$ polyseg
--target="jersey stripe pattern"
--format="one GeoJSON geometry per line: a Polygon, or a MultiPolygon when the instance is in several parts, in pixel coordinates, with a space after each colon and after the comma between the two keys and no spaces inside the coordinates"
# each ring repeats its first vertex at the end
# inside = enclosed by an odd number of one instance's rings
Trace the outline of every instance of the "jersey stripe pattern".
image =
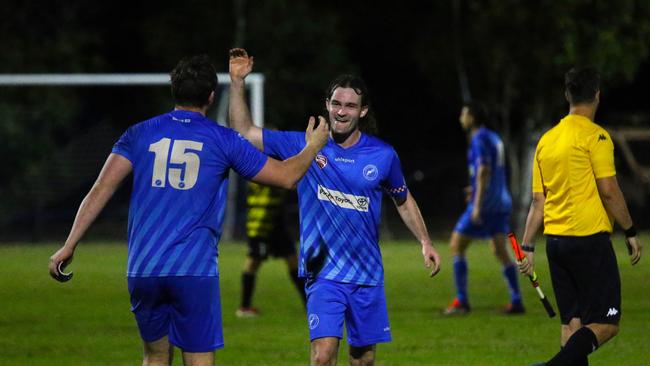
{"type": "MultiPolygon", "coordinates": [[[[298,184],[301,242],[299,269],[299,276],[311,278],[317,277],[339,282],[374,286],[383,284],[383,267],[379,243],[379,230],[382,194],[386,193],[399,200],[405,199],[408,193],[397,154],[391,146],[374,137],[362,134],[359,141],[351,147],[343,148],[331,139],[319,153],[306,174],[298,184]]],[[[286,158],[299,152],[305,145],[305,134],[300,132],[287,132],[264,130],[263,141],[266,154],[286,158]]]]}
{"type": "Polygon", "coordinates": [[[230,167],[248,180],[260,171],[268,158],[233,130],[221,126],[199,113],[182,110],[176,110],[171,112],[131,126],[114,145],[112,152],[124,156],[132,163],[134,173],[128,224],[128,254],[127,277],[197,276],[218,276],[217,258],[218,254],[217,244],[220,238],[227,197],[228,175],[230,167]]]}
{"type": "Polygon", "coordinates": [[[472,196],[470,202],[474,202],[474,196],[477,189],[477,178],[476,174],[480,165],[484,165],[488,167],[490,171],[490,178],[486,187],[481,204],[481,211],[484,213],[510,213],[512,209],[512,200],[508,190],[506,173],[504,147],[500,137],[495,132],[483,127],[478,130],[471,140],[468,150],[469,173],[472,190],[472,196]]]}

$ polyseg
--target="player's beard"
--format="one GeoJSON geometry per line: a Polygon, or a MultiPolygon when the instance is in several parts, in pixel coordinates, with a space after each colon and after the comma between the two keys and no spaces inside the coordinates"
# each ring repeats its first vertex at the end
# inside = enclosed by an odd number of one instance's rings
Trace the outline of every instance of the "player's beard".
{"type": "Polygon", "coordinates": [[[339,122],[334,118],[330,119],[331,132],[332,138],[338,143],[344,142],[351,134],[358,130],[359,120],[357,119],[351,119],[346,122],[339,122]]]}

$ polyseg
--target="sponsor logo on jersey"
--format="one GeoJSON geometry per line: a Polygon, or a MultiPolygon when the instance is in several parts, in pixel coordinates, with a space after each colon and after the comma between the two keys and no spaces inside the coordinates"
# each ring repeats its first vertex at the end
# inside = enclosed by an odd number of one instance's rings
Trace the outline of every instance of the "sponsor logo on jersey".
{"type": "Polygon", "coordinates": [[[606,315],[608,317],[614,316],[618,314],[618,310],[616,308],[612,307],[611,309],[610,307],[606,315]]]}
{"type": "Polygon", "coordinates": [[[364,167],[363,171],[363,175],[365,179],[369,181],[372,181],[376,180],[379,174],[378,168],[374,165],[373,164],[369,164],[364,167]]]}
{"type": "Polygon", "coordinates": [[[600,134],[598,138],[598,141],[604,141],[606,140],[606,136],[604,134],[600,134]]]}
{"type": "Polygon", "coordinates": [[[190,123],[191,121],[191,119],[185,119],[177,118],[173,116],[171,116],[172,120],[179,122],[186,123],[190,123]]]}
{"type": "Polygon", "coordinates": [[[358,196],[329,189],[318,184],[318,199],[322,201],[328,201],[339,207],[350,209],[363,212],[368,212],[369,208],[369,198],[364,196],[358,196]]]}
{"type": "Polygon", "coordinates": [[[355,161],[356,160],[347,158],[341,157],[336,157],[335,160],[336,162],[349,163],[355,163],[355,161]]]}
{"type": "Polygon", "coordinates": [[[308,321],[309,325],[309,329],[312,330],[319,326],[319,317],[315,314],[311,313],[313,314],[309,314],[308,321]]]}
{"type": "Polygon", "coordinates": [[[315,160],[319,167],[322,169],[326,166],[328,161],[326,156],[318,154],[315,158],[315,160]]]}

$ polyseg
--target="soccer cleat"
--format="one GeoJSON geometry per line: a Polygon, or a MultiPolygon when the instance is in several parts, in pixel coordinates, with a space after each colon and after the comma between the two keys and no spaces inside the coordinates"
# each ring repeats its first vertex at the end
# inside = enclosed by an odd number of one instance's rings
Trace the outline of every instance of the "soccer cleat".
{"type": "Polygon", "coordinates": [[[523,314],[525,313],[525,309],[522,303],[510,303],[503,309],[503,313],[507,315],[516,315],[523,314]]]}
{"type": "Polygon", "coordinates": [[[470,312],[470,307],[468,303],[466,302],[461,302],[456,298],[454,298],[454,299],[450,305],[443,311],[443,315],[464,315],[470,312]]]}
{"type": "Polygon", "coordinates": [[[240,307],[240,308],[236,310],[236,316],[240,318],[251,318],[259,316],[259,310],[254,307],[240,307]]]}

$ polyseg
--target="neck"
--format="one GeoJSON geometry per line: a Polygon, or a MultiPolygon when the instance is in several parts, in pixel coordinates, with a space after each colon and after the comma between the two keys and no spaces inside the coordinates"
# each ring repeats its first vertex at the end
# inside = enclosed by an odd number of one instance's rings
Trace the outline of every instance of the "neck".
{"type": "Polygon", "coordinates": [[[175,105],[175,110],[183,110],[185,111],[196,112],[201,114],[206,117],[208,106],[201,107],[187,106],[175,105]]]}
{"type": "Polygon", "coordinates": [[[470,139],[478,132],[481,127],[482,126],[471,126],[468,131],[468,135],[470,139]]]}
{"type": "Polygon", "coordinates": [[[336,134],[332,132],[330,134],[332,138],[336,143],[342,147],[346,148],[351,146],[358,142],[359,138],[360,140],[361,133],[358,128],[347,134],[336,134]]]}
{"type": "Polygon", "coordinates": [[[581,104],[577,105],[570,105],[570,107],[569,114],[574,115],[579,115],[587,118],[591,120],[592,121],[594,121],[595,114],[596,110],[595,106],[591,104],[581,104]]]}

